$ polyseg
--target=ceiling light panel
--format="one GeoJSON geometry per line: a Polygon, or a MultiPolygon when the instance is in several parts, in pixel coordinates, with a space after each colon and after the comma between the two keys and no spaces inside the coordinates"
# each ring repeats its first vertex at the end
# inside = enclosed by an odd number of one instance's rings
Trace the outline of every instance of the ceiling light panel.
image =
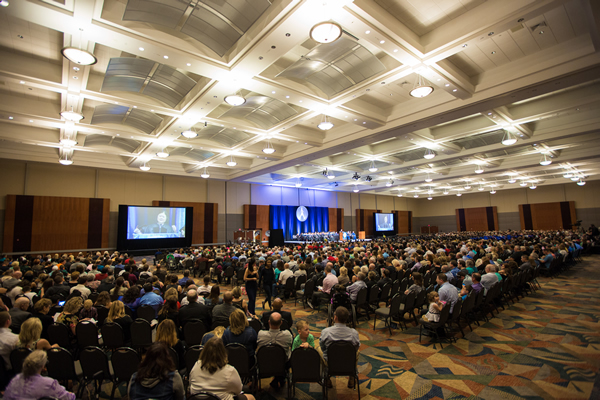
{"type": "Polygon", "coordinates": [[[243,105],[231,108],[218,117],[221,118],[230,118],[249,121],[253,123],[258,127],[264,129],[270,129],[276,125],[297,114],[297,110],[286,103],[279,100],[268,97],[254,94],[246,97],[246,101],[243,105]]]}
{"type": "Polygon", "coordinates": [[[334,43],[319,45],[275,77],[277,78],[286,78],[306,83],[329,98],[353,86],[386,70],[384,64],[366,48],[349,39],[342,37],[334,43]]]}
{"type": "Polygon", "coordinates": [[[127,57],[121,57],[119,58],[111,58],[107,68],[101,90],[101,92],[121,91],[136,92],[151,97],[164,103],[174,108],[196,84],[196,81],[174,68],[160,63],[145,86],[144,84],[149,77],[156,64],[154,61],[127,57]]]}

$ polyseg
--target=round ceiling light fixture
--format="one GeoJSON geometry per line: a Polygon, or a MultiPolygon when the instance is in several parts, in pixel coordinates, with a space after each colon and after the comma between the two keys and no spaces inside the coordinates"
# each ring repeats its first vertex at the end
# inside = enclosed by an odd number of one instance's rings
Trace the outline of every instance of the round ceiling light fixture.
{"type": "Polygon", "coordinates": [[[484,172],[484,170],[482,166],[481,165],[476,168],[474,172],[478,174],[480,174],[484,172]]]}
{"type": "Polygon", "coordinates": [[[506,146],[515,144],[517,142],[517,138],[512,133],[507,130],[505,130],[505,133],[501,143],[506,146]]]}
{"type": "Polygon", "coordinates": [[[238,94],[232,94],[234,95],[229,95],[224,98],[225,102],[230,105],[233,106],[238,106],[243,105],[246,101],[246,99],[242,96],[238,94]]]}
{"type": "Polygon", "coordinates": [[[432,182],[432,178],[430,176],[428,172],[427,177],[425,180],[425,182],[432,182]]]}
{"type": "Polygon", "coordinates": [[[310,31],[310,37],[314,40],[319,43],[326,44],[331,43],[335,41],[341,37],[342,33],[342,29],[340,25],[334,22],[330,21],[324,21],[313,26],[310,31]]]}
{"type": "Polygon", "coordinates": [[[167,152],[163,149],[163,150],[156,153],[156,156],[160,158],[165,158],[169,157],[169,153],[167,152]]]}
{"type": "Polygon", "coordinates": [[[82,65],[93,65],[97,63],[97,58],[91,52],[77,48],[73,47],[66,47],[61,50],[62,55],[69,60],[77,64],[82,65]]]}
{"type": "Polygon", "coordinates": [[[9,6],[9,1],[7,0],[0,0],[0,6],[5,7],[9,6]]]}
{"type": "Polygon", "coordinates": [[[267,143],[265,147],[262,149],[263,153],[268,154],[272,154],[276,151],[273,146],[270,140],[271,139],[267,139],[267,143]]]}
{"type": "Polygon", "coordinates": [[[531,188],[532,190],[537,188],[538,187],[534,184],[536,183],[531,183],[531,186],[529,186],[530,190],[531,188]]]}
{"type": "Polygon", "coordinates": [[[334,127],[334,124],[328,119],[327,115],[324,115],[322,121],[319,123],[318,128],[325,131],[329,130],[334,127]]]}
{"type": "Polygon", "coordinates": [[[578,180],[577,185],[582,186],[583,186],[587,183],[581,179],[579,179],[579,182],[578,180]]]}
{"type": "Polygon", "coordinates": [[[461,197],[462,195],[462,193],[457,193],[456,196],[461,197]]]}
{"type": "Polygon", "coordinates": [[[148,171],[152,168],[148,166],[147,165],[145,161],[144,164],[139,167],[140,169],[140,170],[144,171],[148,171]]]}
{"type": "Polygon", "coordinates": [[[394,181],[391,179],[387,181],[386,186],[387,187],[391,187],[393,185],[394,181]]]}
{"type": "Polygon", "coordinates": [[[302,186],[301,179],[299,178],[297,178],[297,180],[295,184],[295,187],[298,188],[302,186]]]}
{"type": "Polygon", "coordinates": [[[66,110],[61,112],[60,114],[65,120],[73,122],[78,122],[84,119],[84,115],[82,113],[76,112],[74,111],[72,106],[71,105],[71,110],[66,110]]]}
{"type": "Polygon", "coordinates": [[[231,167],[235,167],[237,164],[237,163],[234,158],[232,154],[230,157],[230,160],[226,162],[226,166],[227,165],[231,167]]]}
{"type": "Polygon", "coordinates": [[[59,158],[59,163],[63,165],[69,165],[73,164],[72,153],[72,151],[64,151],[63,149],[63,153],[64,157],[59,158]]]}
{"type": "Polygon", "coordinates": [[[510,184],[515,183],[516,183],[516,179],[512,178],[508,180],[508,183],[512,183],[510,184]]]}
{"type": "Polygon", "coordinates": [[[417,73],[418,77],[414,84],[413,89],[408,93],[413,97],[418,98],[422,98],[427,96],[431,94],[434,90],[432,86],[428,84],[428,83],[422,75],[417,73]]]}
{"type": "Polygon", "coordinates": [[[494,189],[493,188],[490,192],[490,194],[496,194],[496,190],[494,189]]]}
{"type": "Polygon", "coordinates": [[[563,177],[569,179],[573,177],[573,174],[570,172],[568,172],[564,174],[563,177]]]}
{"type": "Polygon", "coordinates": [[[428,150],[427,148],[423,157],[426,159],[433,159],[436,155],[436,153],[432,150],[428,148],[428,150]]]}
{"type": "Polygon", "coordinates": [[[353,193],[354,191],[354,193],[358,193],[359,191],[358,187],[356,186],[358,185],[354,185],[353,193]]]}
{"type": "Polygon", "coordinates": [[[551,158],[548,157],[547,154],[543,154],[542,158],[539,163],[543,166],[547,166],[551,164],[552,162],[551,158]]]}
{"type": "Polygon", "coordinates": [[[205,179],[209,178],[210,176],[210,175],[207,170],[207,168],[205,165],[203,172],[200,176],[205,179]]]}
{"type": "Polygon", "coordinates": [[[180,134],[186,138],[191,139],[196,138],[198,135],[198,133],[192,128],[189,129],[184,131],[180,134]]]}
{"type": "Polygon", "coordinates": [[[374,160],[372,160],[369,169],[370,172],[375,172],[379,169],[375,166],[374,160]]]}
{"type": "Polygon", "coordinates": [[[528,184],[526,181],[522,181],[520,184],[521,187],[525,187],[529,185],[528,184]]]}

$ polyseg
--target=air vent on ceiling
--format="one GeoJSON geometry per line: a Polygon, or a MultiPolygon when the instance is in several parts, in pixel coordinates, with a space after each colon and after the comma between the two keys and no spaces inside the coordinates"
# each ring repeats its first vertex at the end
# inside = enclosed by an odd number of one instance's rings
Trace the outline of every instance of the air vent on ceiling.
{"type": "Polygon", "coordinates": [[[530,27],[530,30],[533,32],[537,32],[547,27],[547,25],[546,21],[543,21],[530,27]]]}

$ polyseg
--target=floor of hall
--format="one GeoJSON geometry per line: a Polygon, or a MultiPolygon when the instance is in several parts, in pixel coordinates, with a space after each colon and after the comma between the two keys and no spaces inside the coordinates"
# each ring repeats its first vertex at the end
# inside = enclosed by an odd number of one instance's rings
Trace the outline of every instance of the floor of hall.
{"type": "MultiPolygon", "coordinates": [[[[382,321],[378,320],[377,329],[373,329],[373,315],[369,321],[360,320],[358,327],[361,343],[358,366],[361,398],[396,399],[600,399],[600,279],[596,272],[600,263],[600,256],[589,256],[570,270],[554,278],[540,278],[541,289],[508,307],[494,318],[480,326],[473,325],[473,332],[466,328],[464,339],[459,332],[457,343],[433,346],[425,336],[419,343],[419,326],[409,326],[408,330],[395,329],[391,335],[382,321]]],[[[284,310],[291,311],[295,321],[302,319],[307,321],[314,336],[318,339],[321,330],[327,326],[326,310],[318,312],[289,300],[284,305],[284,310]]],[[[329,398],[345,400],[357,397],[357,391],[347,388],[347,378],[333,379],[334,388],[329,390],[329,398]]],[[[297,384],[296,399],[322,399],[320,386],[316,384],[297,384]]],[[[263,390],[258,395],[259,399],[285,399],[288,390],[276,391],[269,387],[270,378],[262,381],[263,390]]],[[[257,302],[257,315],[261,314],[263,297],[259,295],[257,302]]],[[[222,293],[232,286],[223,285],[222,293]]]]}

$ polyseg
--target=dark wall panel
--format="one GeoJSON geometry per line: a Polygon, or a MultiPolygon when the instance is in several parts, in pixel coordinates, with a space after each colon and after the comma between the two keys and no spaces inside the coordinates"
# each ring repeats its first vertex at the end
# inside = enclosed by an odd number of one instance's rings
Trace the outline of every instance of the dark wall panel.
{"type": "Polygon", "coordinates": [[[466,208],[456,209],[457,231],[487,231],[498,230],[498,226],[497,207],[484,207],[466,208]]]}
{"type": "Polygon", "coordinates": [[[373,214],[382,212],[380,210],[376,210],[356,209],[356,225],[359,232],[364,231],[367,238],[374,236],[374,218],[373,214]]]}
{"type": "Polygon", "coordinates": [[[212,203],[186,202],[166,201],[155,201],[151,204],[154,206],[171,207],[193,207],[193,225],[192,244],[214,243],[218,243],[218,203],[212,203]]]}
{"type": "Polygon", "coordinates": [[[565,202],[542,203],[530,204],[525,204],[519,205],[521,224],[521,229],[532,230],[547,230],[570,229],[577,220],[577,216],[575,208],[575,204],[572,200],[565,202]]]}
{"type": "Polygon", "coordinates": [[[73,250],[108,247],[109,241],[110,199],[36,196],[8,195],[6,203],[3,252],[16,252],[73,250]]]}

